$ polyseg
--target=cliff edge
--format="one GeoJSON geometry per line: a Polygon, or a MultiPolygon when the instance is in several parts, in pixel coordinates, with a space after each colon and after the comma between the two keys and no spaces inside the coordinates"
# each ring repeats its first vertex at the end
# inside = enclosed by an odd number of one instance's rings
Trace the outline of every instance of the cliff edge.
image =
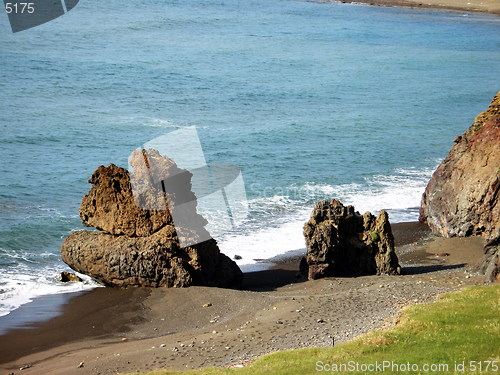
{"type": "MultiPolygon", "coordinates": [[[[462,135],[455,138],[455,144],[451,149],[444,161],[438,166],[426,188],[422,198],[419,221],[427,224],[434,233],[447,237],[460,236],[482,235],[486,238],[489,263],[494,260],[494,253],[498,254],[498,245],[500,238],[500,207],[498,203],[500,182],[500,90],[491,103],[488,109],[478,115],[468,130],[462,135]],[[496,250],[492,252],[492,245],[496,250]]],[[[495,278],[498,273],[498,266],[493,273],[489,278],[495,278]]]]}
{"type": "Polygon", "coordinates": [[[500,91],[494,98],[488,109],[477,116],[470,128],[461,136],[455,137],[455,143],[445,159],[435,171],[423,194],[420,212],[420,221],[427,224],[434,233],[447,237],[477,235],[482,235],[489,239],[494,239],[500,235],[500,207],[498,203],[500,180],[500,91]]]}

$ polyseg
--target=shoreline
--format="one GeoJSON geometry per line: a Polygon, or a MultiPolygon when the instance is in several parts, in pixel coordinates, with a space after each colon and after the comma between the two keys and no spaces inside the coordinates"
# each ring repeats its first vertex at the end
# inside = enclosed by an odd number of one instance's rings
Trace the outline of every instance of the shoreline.
{"type": "Polygon", "coordinates": [[[500,16],[500,4],[494,0],[421,0],[423,1],[415,0],[305,0],[307,1],[326,4],[358,4],[374,6],[391,7],[399,7],[415,9],[422,9],[437,10],[457,12],[463,12],[480,13],[500,16]]]}
{"type": "MultiPolygon", "coordinates": [[[[48,294],[35,297],[29,302],[11,311],[6,315],[0,317],[0,336],[5,334],[14,329],[24,329],[36,327],[39,324],[57,317],[63,314],[63,307],[69,303],[73,299],[86,294],[92,293],[97,289],[103,289],[102,285],[90,289],[60,293],[48,294]]],[[[273,270],[281,275],[280,279],[284,282],[294,281],[295,274],[283,278],[284,274],[282,271],[296,270],[301,258],[305,255],[306,251],[305,247],[300,250],[292,250],[283,254],[279,254],[270,258],[257,261],[256,263],[242,266],[242,271],[247,276],[247,280],[254,280],[253,275],[257,275],[259,272],[265,274],[273,270]]],[[[426,225],[416,222],[401,222],[392,224],[393,233],[396,239],[396,246],[402,246],[432,236],[431,232],[426,225]]],[[[250,281],[250,283],[259,284],[257,280],[250,281]]]]}
{"type": "MultiPolygon", "coordinates": [[[[12,372],[31,364],[22,374],[37,374],[41,373],[62,374],[72,373],[84,361],[84,367],[77,370],[79,374],[105,374],[151,370],[159,368],[184,369],[211,366],[230,366],[245,363],[270,352],[305,347],[321,347],[346,341],[374,329],[390,326],[401,308],[410,304],[431,302],[441,293],[461,289],[466,286],[484,284],[484,277],[473,272],[474,264],[482,254],[483,238],[447,239],[432,237],[423,225],[417,223],[393,224],[398,254],[404,271],[402,276],[366,276],[355,278],[329,278],[311,281],[297,278],[298,265],[294,257],[273,266],[269,270],[246,273],[243,286],[238,290],[203,287],[193,287],[182,289],[122,289],[98,288],[67,299],[62,306],[63,313],[50,319],[13,330],[0,337],[0,369],[12,372]]],[[[29,315],[31,310],[28,306],[24,312],[29,315]]]]}

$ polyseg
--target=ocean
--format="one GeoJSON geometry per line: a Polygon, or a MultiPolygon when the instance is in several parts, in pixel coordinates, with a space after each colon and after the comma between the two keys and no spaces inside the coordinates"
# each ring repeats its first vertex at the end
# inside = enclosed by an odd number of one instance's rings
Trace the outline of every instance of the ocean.
{"type": "Polygon", "coordinates": [[[56,281],[59,272],[70,269],[60,260],[59,246],[71,231],[83,229],[78,212],[81,199],[89,190],[88,178],[99,165],[117,164],[126,168],[129,154],[148,141],[178,129],[196,126],[207,163],[230,163],[241,168],[248,202],[248,217],[232,231],[212,233],[227,256],[241,255],[240,266],[249,271],[258,260],[305,248],[301,229],[316,201],[335,198],[361,211],[387,209],[392,222],[417,221],[420,199],[428,179],[453,142],[487,106],[498,89],[500,66],[500,17],[470,13],[375,7],[353,4],[326,4],[281,0],[209,0],[187,1],[170,0],[102,1],[82,1],[67,14],[41,26],[13,34],[4,13],[0,17],[0,249],[0,317],[38,296],[93,288],[97,285],[87,277],[83,283],[65,284],[56,281]]]}

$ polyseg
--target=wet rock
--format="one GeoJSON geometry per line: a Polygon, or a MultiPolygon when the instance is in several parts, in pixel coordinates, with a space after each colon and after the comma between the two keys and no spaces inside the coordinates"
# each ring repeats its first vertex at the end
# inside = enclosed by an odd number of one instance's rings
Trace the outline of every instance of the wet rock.
{"type": "Polygon", "coordinates": [[[82,282],[83,280],[78,276],[76,274],[64,271],[62,272],[61,272],[58,279],[62,282],[82,282]]]}
{"type": "Polygon", "coordinates": [[[311,279],[334,276],[356,276],[374,274],[387,274],[392,275],[400,273],[400,268],[394,248],[394,239],[386,211],[381,211],[377,217],[368,212],[362,216],[351,206],[344,207],[340,201],[334,200],[331,202],[323,201],[316,204],[311,214],[310,219],[304,226],[304,234],[308,251],[306,257],[301,260],[300,270],[311,279]]]}

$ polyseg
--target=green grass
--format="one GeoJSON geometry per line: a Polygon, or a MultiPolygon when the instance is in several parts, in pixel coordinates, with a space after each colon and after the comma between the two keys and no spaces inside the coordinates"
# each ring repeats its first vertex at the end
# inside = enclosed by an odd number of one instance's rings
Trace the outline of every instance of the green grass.
{"type": "Polygon", "coordinates": [[[148,375],[216,375],[227,374],[238,375],[257,374],[294,375],[327,373],[332,374],[365,374],[369,373],[398,374],[500,374],[500,368],[495,371],[494,366],[500,366],[500,285],[469,288],[460,292],[444,294],[437,303],[412,306],[403,311],[399,324],[389,329],[371,332],[357,339],[332,348],[318,349],[304,349],[285,351],[263,356],[244,368],[239,369],[213,368],[185,372],[167,371],[159,371],[148,373],[148,375]],[[346,366],[357,362],[359,366],[370,364],[398,364],[399,368],[395,367],[373,372],[362,368],[352,371],[348,368],[341,371],[316,371],[317,361],[327,364],[341,365],[346,366]],[[448,370],[441,368],[424,371],[424,364],[448,365],[448,370]],[[419,370],[405,372],[401,364],[418,364],[419,370]],[[464,369],[455,368],[455,364],[460,364],[464,361],[464,369]],[[483,370],[491,360],[488,371],[483,370]],[[472,369],[471,364],[476,364],[476,372],[472,369]],[[480,364],[483,371],[479,371],[480,364]]]}

